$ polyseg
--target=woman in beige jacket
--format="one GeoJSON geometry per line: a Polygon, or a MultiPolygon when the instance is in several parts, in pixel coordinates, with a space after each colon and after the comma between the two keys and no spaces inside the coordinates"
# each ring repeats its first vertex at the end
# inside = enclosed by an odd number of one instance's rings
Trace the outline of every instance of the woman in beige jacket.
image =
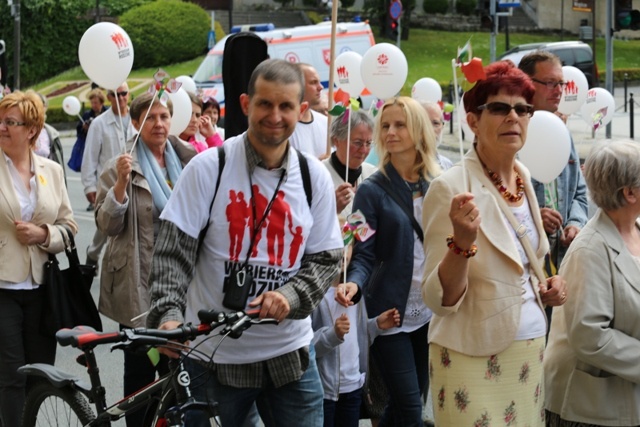
{"type": "Polygon", "coordinates": [[[599,209],[573,241],[561,266],[560,273],[566,278],[571,297],[565,305],[554,310],[544,366],[546,393],[547,425],[551,427],[608,426],[640,426],[640,370],[637,362],[640,351],[640,221],[640,146],[634,141],[607,141],[607,143],[594,146],[585,163],[585,176],[590,196],[599,209]]]}
{"type": "MultiPolygon", "coordinates": [[[[196,153],[194,148],[187,143],[169,135],[171,120],[171,104],[164,106],[156,96],[146,93],[134,99],[130,109],[132,123],[139,132],[139,138],[128,142],[126,153],[110,160],[101,176],[96,203],[95,215],[98,228],[109,237],[101,268],[101,287],[99,305],[100,312],[119,323],[123,327],[141,327],[145,325],[145,315],[149,307],[149,277],[154,244],[160,225],[160,214],[183,167],[196,153]],[[143,124],[143,119],[151,104],[151,108],[143,124]]],[[[128,395],[153,381],[156,371],[146,356],[125,351],[124,394],[128,395]]],[[[143,412],[127,416],[127,426],[142,425],[143,412]]]]}
{"type": "Polygon", "coordinates": [[[44,111],[42,102],[34,91],[12,93],[0,100],[0,380],[0,424],[7,426],[20,426],[27,382],[26,376],[16,373],[17,368],[27,363],[54,363],[56,344],[54,336],[40,327],[46,302],[46,291],[43,285],[43,265],[48,259],[48,254],[63,252],[64,244],[60,226],[66,226],[74,235],[77,230],[65,185],[62,167],[54,162],[36,155],[33,150],[44,123],[44,111]]]}
{"type": "Polygon", "coordinates": [[[433,181],[424,201],[423,220],[425,235],[426,266],[422,292],[426,303],[434,312],[429,332],[429,368],[436,426],[465,426],[512,425],[544,426],[542,358],[547,327],[543,304],[559,305],[565,302],[567,294],[563,280],[557,276],[540,282],[534,270],[539,270],[548,246],[528,170],[515,157],[526,141],[528,123],[533,113],[531,103],[535,89],[529,78],[508,60],[486,66],[486,79],[479,81],[464,97],[467,120],[476,137],[475,145],[466,155],[463,164],[458,164],[433,181]]]}

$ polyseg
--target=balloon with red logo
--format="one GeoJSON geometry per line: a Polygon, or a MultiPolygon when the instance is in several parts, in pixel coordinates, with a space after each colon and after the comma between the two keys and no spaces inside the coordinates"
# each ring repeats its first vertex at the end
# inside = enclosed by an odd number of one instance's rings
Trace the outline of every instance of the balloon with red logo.
{"type": "Polygon", "coordinates": [[[558,108],[559,112],[566,115],[574,113],[579,110],[586,99],[589,88],[587,79],[583,72],[577,68],[572,66],[562,66],[563,75],[563,79],[566,84],[563,90],[558,108]]]}
{"type": "Polygon", "coordinates": [[[361,55],[352,51],[342,52],[336,59],[334,63],[335,81],[337,86],[344,91],[349,93],[350,97],[357,98],[361,93],[365,86],[360,71],[362,59],[361,55]]]}
{"type": "Polygon", "coordinates": [[[75,116],[79,114],[81,110],[81,104],[78,98],[74,96],[68,96],[64,98],[62,105],[63,110],[67,115],[75,116]]]}
{"type": "Polygon", "coordinates": [[[607,125],[612,120],[615,110],[615,101],[613,96],[606,89],[597,87],[588,91],[586,100],[580,110],[583,120],[595,131],[607,125]]]}
{"type": "Polygon", "coordinates": [[[125,82],[132,69],[134,54],[133,45],[127,33],[118,25],[108,22],[99,22],[86,30],[79,43],[78,52],[80,64],[85,74],[94,82],[104,88],[114,91],[125,82]]]}
{"type": "Polygon", "coordinates": [[[394,96],[400,92],[406,80],[408,73],[408,64],[404,54],[397,46],[387,43],[379,43],[369,48],[363,56],[361,64],[361,76],[366,88],[376,97],[382,99],[386,99],[394,96]]]}

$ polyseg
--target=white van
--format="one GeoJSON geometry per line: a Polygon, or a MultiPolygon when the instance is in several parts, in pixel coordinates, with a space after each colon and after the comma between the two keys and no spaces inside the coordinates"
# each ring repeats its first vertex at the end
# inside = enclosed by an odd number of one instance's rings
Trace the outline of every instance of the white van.
{"type": "MultiPolygon", "coordinates": [[[[282,29],[276,29],[254,33],[267,42],[269,57],[284,59],[294,63],[307,63],[313,66],[318,72],[323,86],[327,89],[329,78],[331,31],[331,22],[324,22],[319,24],[282,29]]],[[[223,53],[226,40],[229,36],[225,36],[209,52],[193,76],[198,88],[202,90],[203,95],[215,98],[221,106],[221,115],[224,115],[225,107],[224,89],[222,79],[222,65],[223,53]]],[[[364,22],[337,23],[336,34],[336,56],[346,51],[353,51],[363,55],[375,42],[372,31],[368,23],[364,22]]]]}

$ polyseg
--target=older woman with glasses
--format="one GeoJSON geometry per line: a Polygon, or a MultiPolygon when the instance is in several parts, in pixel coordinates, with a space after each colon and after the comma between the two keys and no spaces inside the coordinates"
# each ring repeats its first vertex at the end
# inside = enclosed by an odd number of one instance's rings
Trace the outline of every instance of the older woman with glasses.
{"type": "Polygon", "coordinates": [[[48,321],[43,315],[46,304],[46,291],[43,284],[44,277],[43,266],[48,259],[48,254],[60,253],[64,248],[63,227],[75,234],[77,230],[60,165],[33,152],[44,123],[44,108],[39,96],[33,91],[22,92],[18,91],[4,97],[0,102],[0,353],[0,423],[4,426],[22,426],[22,410],[25,398],[25,390],[30,385],[25,376],[16,372],[18,367],[30,363],[54,364],[56,344],[54,335],[41,327],[48,321]]]}
{"type": "Polygon", "coordinates": [[[593,147],[585,162],[586,182],[592,199],[599,209],[573,241],[563,261],[560,272],[566,279],[572,296],[565,305],[554,310],[544,364],[545,380],[545,404],[547,411],[547,427],[640,426],[640,371],[637,364],[640,351],[640,209],[640,147],[636,141],[608,141],[593,147]]]}
{"type": "MultiPolygon", "coordinates": [[[[442,133],[444,128],[443,111],[441,107],[437,104],[432,102],[422,102],[421,104],[427,113],[433,127],[437,140],[437,147],[442,143],[442,133]]],[[[437,159],[443,171],[449,169],[453,164],[450,159],[437,153],[437,159]]]]}
{"type": "Polygon", "coordinates": [[[533,113],[532,100],[535,89],[529,77],[507,60],[486,66],[486,79],[479,81],[464,97],[467,120],[476,137],[474,145],[463,160],[433,181],[424,202],[423,216],[426,262],[422,293],[426,303],[434,312],[429,333],[431,387],[436,425],[451,426],[494,424],[544,426],[542,358],[545,346],[546,322],[544,305],[561,305],[568,299],[565,283],[559,276],[545,279],[541,268],[548,246],[528,170],[515,158],[525,143],[529,121],[533,113]]]}
{"type": "Polygon", "coordinates": [[[377,170],[375,166],[364,162],[372,148],[372,139],[374,123],[370,116],[362,110],[348,111],[333,120],[330,132],[332,143],[335,149],[331,156],[323,161],[330,173],[335,187],[337,210],[341,220],[345,220],[347,215],[351,214],[353,197],[359,184],[377,170]],[[350,140],[347,140],[350,123],[350,140]]]}

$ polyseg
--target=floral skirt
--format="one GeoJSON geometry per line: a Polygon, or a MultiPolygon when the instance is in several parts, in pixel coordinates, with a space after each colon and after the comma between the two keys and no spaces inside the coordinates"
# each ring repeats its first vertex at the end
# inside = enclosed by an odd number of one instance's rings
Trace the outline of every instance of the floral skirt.
{"type": "Polygon", "coordinates": [[[430,343],[429,362],[430,384],[433,402],[435,425],[441,427],[481,427],[498,426],[541,427],[545,425],[543,386],[543,369],[542,364],[545,345],[545,337],[535,339],[515,341],[511,346],[497,355],[482,357],[467,356],[434,343],[430,343]]]}

